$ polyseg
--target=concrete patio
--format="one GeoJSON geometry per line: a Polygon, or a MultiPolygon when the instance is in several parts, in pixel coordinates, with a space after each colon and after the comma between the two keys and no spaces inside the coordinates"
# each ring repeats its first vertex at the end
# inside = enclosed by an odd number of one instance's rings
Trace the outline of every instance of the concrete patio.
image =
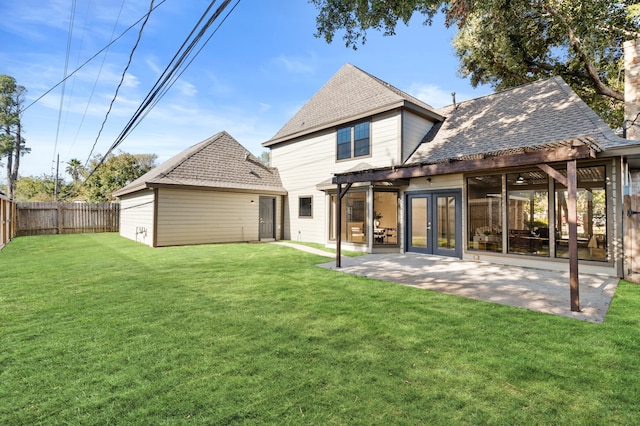
{"type": "Polygon", "coordinates": [[[479,300],[517,307],[597,323],[603,322],[619,280],[609,276],[604,276],[580,274],[580,312],[571,312],[570,308],[569,273],[493,264],[484,262],[466,261],[454,258],[408,253],[402,254],[373,254],[352,258],[342,257],[342,268],[336,268],[335,260],[318,266],[348,273],[479,300]]]}

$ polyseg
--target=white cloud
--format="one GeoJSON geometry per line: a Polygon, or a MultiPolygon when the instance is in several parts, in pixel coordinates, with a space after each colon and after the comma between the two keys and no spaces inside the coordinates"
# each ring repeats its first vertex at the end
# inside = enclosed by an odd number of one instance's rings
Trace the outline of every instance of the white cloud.
{"type": "Polygon", "coordinates": [[[284,66],[287,71],[295,73],[302,73],[307,74],[314,73],[315,69],[314,65],[310,62],[314,62],[314,58],[310,58],[307,60],[300,58],[290,58],[282,54],[275,60],[280,64],[284,66]]]}
{"type": "Polygon", "coordinates": [[[272,104],[262,103],[263,102],[259,103],[259,110],[260,112],[264,112],[268,111],[272,109],[272,104]]]}
{"type": "Polygon", "coordinates": [[[135,88],[139,86],[140,82],[138,78],[134,75],[129,73],[126,73],[124,78],[123,81],[123,86],[126,87],[131,88],[135,88]]]}
{"type": "Polygon", "coordinates": [[[179,91],[180,95],[188,97],[193,97],[198,94],[198,91],[195,85],[185,81],[178,81],[176,85],[176,87],[179,91]]]}
{"type": "Polygon", "coordinates": [[[435,108],[439,108],[443,106],[452,104],[452,97],[451,92],[443,89],[436,85],[420,83],[413,83],[409,89],[409,93],[410,93],[417,98],[427,103],[435,108]]]}

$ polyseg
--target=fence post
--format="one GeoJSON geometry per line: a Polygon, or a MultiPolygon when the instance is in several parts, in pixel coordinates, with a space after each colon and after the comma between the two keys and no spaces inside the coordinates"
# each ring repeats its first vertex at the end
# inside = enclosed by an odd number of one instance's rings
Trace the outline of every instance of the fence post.
{"type": "Polygon", "coordinates": [[[57,226],[58,230],[57,233],[62,235],[63,231],[63,212],[62,205],[61,203],[57,203],[57,226]]]}

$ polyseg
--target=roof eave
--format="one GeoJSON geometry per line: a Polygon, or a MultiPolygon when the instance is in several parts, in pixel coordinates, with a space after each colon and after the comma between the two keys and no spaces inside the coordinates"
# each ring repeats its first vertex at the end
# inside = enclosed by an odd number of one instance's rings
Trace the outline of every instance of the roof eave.
{"type": "Polygon", "coordinates": [[[147,182],[138,185],[130,186],[126,186],[120,190],[116,191],[112,194],[115,197],[121,197],[121,196],[130,194],[135,192],[139,192],[146,189],[150,189],[151,188],[147,182]]]}
{"type": "Polygon", "coordinates": [[[212,191],[231,192],[254,193],[259,193],[279,195],[286,195],[289,193],[282,187],[260,186],[248,186],[244,188],[228,186],[204,184],[200,185],[194,184],[182,184],[178,183],[174,184],[168,183],[148,183],[149,188],[154,188],[196,190],[212,191]]]}
{"type": "Polygon", "coordinates": [[[294,133],[267,141],[262,144],[263,147],[269,147],[280,143],[285,142],[345,124],[398,109],[406,109],[416,114],[436,122],[443,121],[445,117],[433,111],[424,108],[414,103],[407,100],[401,100],[383,106],[337,120],[325,123],[294,133]]]}

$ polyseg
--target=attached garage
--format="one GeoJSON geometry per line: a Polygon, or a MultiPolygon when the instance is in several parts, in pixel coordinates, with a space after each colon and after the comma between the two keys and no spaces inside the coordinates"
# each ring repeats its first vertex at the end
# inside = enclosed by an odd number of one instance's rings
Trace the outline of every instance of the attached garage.
{"type": "Polygon", "coordinates": [[[221,132],[204,141],[185,150],[115,193],[121,199],[121,219],[120,234],[124,237],[155,247],[200,244],[274,240],[281,239],[283,200],[286,193],[277,170],[262,163],[226,132],[221,132]]]}

